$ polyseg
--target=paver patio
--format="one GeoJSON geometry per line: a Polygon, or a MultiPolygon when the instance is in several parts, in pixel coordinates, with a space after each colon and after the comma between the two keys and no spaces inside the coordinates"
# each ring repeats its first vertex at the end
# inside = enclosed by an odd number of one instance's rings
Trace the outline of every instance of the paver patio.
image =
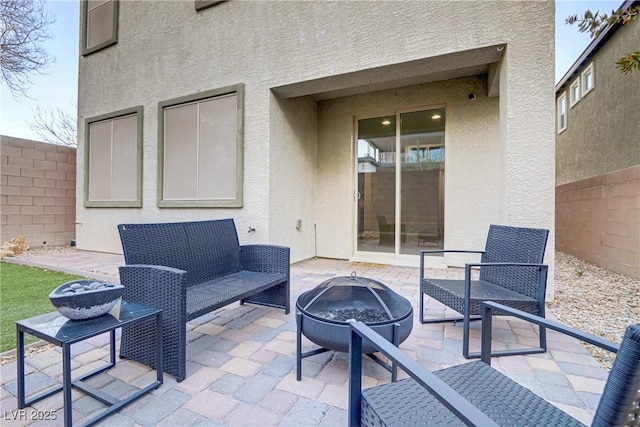
{"type": "MultiPolygon", "coordinates": [[[[97,425],[108,426],[218,426],[343,426],[347,424],[348,357],[345,353],[330,352],[303,359],[301,383],[295,380],[296,327],[294,310],[286,316],[282,310],[255,306],[234,304],[188,323],[187,378],[178,384],[172,376],[166,375],[162,386],[97,425]]],[[[550,331],[548,335],[549,352],[543,354],[494,358],[493,366],[586,424],[590,423],[608,374],[589,354],[578,341],[550,331]]],[[[331,277],[356,273],[382,282],[412,301],[414,309],[414,327],[410,337],[399,346],[427,368],[433,370],[465,362],[462,356],[462,326],[450,324],[420,325],[415,311],[418,306],[418,268],[352,263],[343,260],[313,259],[291,265],[291,295],[293,308],[298,295],[331,277]]],[[[16,361],[0,367],[2,426],[62,425],[62,394],[56,394],[18,413],[16,394],[16,361]],[[33,419],[32,415],[44,414],[57,410],[57,420],[53,421],[33,419]]],[[[125,263],[120,255],[77,251],[73,253],[50,254],[10,260],[85,275],[104,280],[117,281],[117,266],[125,263]]],[[[122,396],[148,383],[155,374],[150,368],[131,361],[119,360],[116,367],[88,381],[115,396],[122,396]]],[[[27,391],[31,393],[61,381],[61,356],[58,347],[27,357],[27,391]]],[[[495,349],[537,344],[537,330],[520,321],[499,317],[494,322],[495,349]]],[[[86,372],[108,359],[108,335],[102,335],[72,346],[72,368],[86,372]]],[[[74,422],[81,422],[105,406],[74,389],[74,422]]],[[[390,373],[367,359],[364,366],[364,387],[389,381],[390,373]]],[[[463,269],[429,270],[434,276],[456,278],[463,277],[463,269]]],[[[473,322],[471,351],[479,350],[479,322],[473,322]]],[[[445,308],[440,303],[429,300],[426,305],[434,316],[443,315],[445,308]]],[[[305,350],[315,346],[305,339],[303,343],[305,350]]]]}

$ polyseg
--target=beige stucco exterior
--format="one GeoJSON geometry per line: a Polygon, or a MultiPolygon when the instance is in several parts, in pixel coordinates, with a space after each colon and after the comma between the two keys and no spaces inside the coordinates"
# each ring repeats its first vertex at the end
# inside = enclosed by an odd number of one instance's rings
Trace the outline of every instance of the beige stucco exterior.
{"type": "MultiPolygon", "coordinates": [[[[553,265],[554,183],[554,101],[553,96],[554,2],[461,2],[439,1],[311,2],[229,1],[196,13],[192,1],[172,2],[137,1],[120,3],[118,43],[80,59],[78,159],[83,159],[83,119],[137,105],[144,107],[144,158],[143,207],[134,209],[84,208],[78,192],[77,243],[81,249],[121,252],[115,224],[126,222],[157,222],[234,217],[242,243],[267,242],[291,246],[293,262],[315,256],[355,259],[355,166],[354,123],[358,118],[437,106],[446,108],[446,159],[445,248],[482,249],[489,223],[549,228],[548,263],[553,265]],[[161,209],[156,206],[157,148],[157,107],[159,101],[240,83],[245,85],[244,130],[244,203],[241,209],[161,209]],[[469,100],[469,93],[477,93],[477,100],[469,100]]],[[[416,256],[379,259],[384,262],[417,265],[416,256]]],[[[433,260],[439,264],[459,264],[463,259],[450,258],[433,260]]],[[[83,189],[82,174],[78,173],[78,189],[83,189]]]]}
{"type": "MultiPolygon", "coordinates": [[[[627,53],[637,51],[640,38],[640,22],[634,20],[627,25],[620,26],[610,38],[578,70],[578,74],[591,63],[595,71],[595,85],[593,90],[588,93],[573,106],[568,108],[567,121],[567,129],[556,136],[556,184],[561,185],[629,168],[640,164],[640,125],[638,101],[640,97],[640,73],[635,72],[625,76],[615,68],[615,61],[627,53]]],[[[580,74],[573,76],[561,87],[556,90],[556,98],[565,92],[569,95],[569,87],[580,74]]]]}

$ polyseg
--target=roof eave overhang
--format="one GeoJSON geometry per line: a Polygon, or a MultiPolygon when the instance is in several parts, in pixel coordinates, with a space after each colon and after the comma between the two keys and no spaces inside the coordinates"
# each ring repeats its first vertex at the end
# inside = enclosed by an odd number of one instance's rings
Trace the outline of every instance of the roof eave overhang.
{"type": "Polygon", "coordinates": [[[477,75],[489,75],[489,96],[497,96],[496,88],[499,82],[498,64],[502,60],[506,46],[501,44],[460,51],[399,63],[358,70],[351,72],[321,77],[279,85],[272,87],[273,92],[284,98],[292,98],[306,96],[311,96],[317,100],[325,100],[371,92],[477,75]]]}

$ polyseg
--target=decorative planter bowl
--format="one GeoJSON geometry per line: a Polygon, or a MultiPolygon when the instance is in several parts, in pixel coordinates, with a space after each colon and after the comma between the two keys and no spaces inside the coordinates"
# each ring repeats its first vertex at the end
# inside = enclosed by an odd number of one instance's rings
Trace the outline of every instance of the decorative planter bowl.
{"type": "Polygon", "coordinates": [[[49,295],[50,300],[59,313],[68,318],[74,320],[80,320],[89,319],[101,316],[105,314],[111,310],[123,293],[124,289],[123,285],[87,280],[78,280],[66,283],[53,290],[49,295]]]}

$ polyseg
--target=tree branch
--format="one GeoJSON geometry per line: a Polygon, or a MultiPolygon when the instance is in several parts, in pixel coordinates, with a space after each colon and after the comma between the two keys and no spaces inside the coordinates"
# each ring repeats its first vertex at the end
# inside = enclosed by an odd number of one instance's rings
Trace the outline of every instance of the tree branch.
{"type": "Polygon", "coordinates": [[[32,84],[32,76],[37,73],[41,73],[55,59],[40,45],[51,38],[48,32],[48,26],[56,20],[43,6],[42,0],[1,0],[0,5],[0,77],[10,90],[14,99],[24,96],[28,97],[28,90],[32,84]]]}
{"type": "MultiPolygon", "coordinates": [[[[640,14],[640,5],[623,10],[612,10],[610,15],[597,12],[594,13],[589,10],[585,11],[584,15],[580,17],[576,14],[569,16],[566,20],[567,24],[572,25],[577,23],[580,32],[588,32],[592,38],[597,38],[607,28],[618,24],[625,25],[637,19],[640,14]]],[[[640,51],[630,53],[616,61],[616,67],[622,74],[630,74],[634,69],[640,71],[640,51]]]]}
{"type": "Polygon", "coordinates": [[[46,108],[42,108],[38,106],[32,110],[34,121],[29,123],[31,129],[36,131],[44,141],[54,144],[60,145],[73,146],[77,146],[77,133],[76,118],[67,113],[59,108],[55,110],[46,108]]]}

